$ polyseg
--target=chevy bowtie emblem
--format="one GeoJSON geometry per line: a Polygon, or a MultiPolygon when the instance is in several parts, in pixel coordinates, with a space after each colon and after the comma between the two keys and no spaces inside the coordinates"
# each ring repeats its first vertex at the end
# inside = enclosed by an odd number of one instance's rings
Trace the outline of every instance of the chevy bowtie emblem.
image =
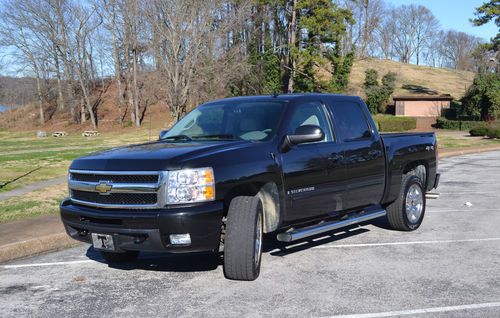
{"type": "Polygon", "coordinates": [[[98,185],[95,186],[95,190],[97,191],[101,194],[107,194],[111,191],[112,187],[112,185],[107,181],[100,181],[98,185]]]}

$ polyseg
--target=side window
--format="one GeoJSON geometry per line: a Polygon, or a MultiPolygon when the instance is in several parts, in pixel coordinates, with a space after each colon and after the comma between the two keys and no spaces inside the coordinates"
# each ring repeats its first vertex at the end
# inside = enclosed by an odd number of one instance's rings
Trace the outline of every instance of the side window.
{"type": "Polygon", "coordinates": [[[325,134],[325,139],[321,142],[332,141],[333,139],[331,126],[325,111],[325,107],[322,103],[318,102],[308,102],[297,106],[295,111],[291,119],[288,129],[287,133],[292,134],[295,132],[298,127],[305,125],[313,125],[318,126],[322,128],[325,134]]]}
{"type": "Polygon", "coordinates": [[[335,123],[343,137],[344,141],[350,141],[368,138],[372,136],[366,119],[364,114],[359,104],[352,102],[334,102],[335,123]]]}

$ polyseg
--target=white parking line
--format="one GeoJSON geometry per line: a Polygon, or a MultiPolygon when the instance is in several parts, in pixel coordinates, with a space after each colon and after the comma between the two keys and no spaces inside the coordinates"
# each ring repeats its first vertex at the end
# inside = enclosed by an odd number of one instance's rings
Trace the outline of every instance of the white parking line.
{"type": "Polygon", "coordinates": [[[29,267],[39,267],[48,266],[65,265],[69,265],[87,263],[94,263],[97,261],[89,260],[82,260],[78,261],[72,261],[62,262],[42,263],[25,264],[11,265],[6,265],[2,266],[3,268],[8,269],[20,268],[29,267]]]}
{"type": "Polygon", "coordinates": [[[464,305],[454,306],[438,307],[419,309],[386,312],[372,313],[363,314],[343,315],[330,316],[327,318],[371,318],[390,317],[408,315],[424,314],[457,311],[469,310],[489,308],[500,307],[500,302],[491,302],[489,303],[483,303],[464,305]]]}
{"type": "Polygon", "coordinates": [[[469,213],[480,212],[490,212],[499,213],[500,211],[500,210],[496,209],[464,209],[444,210],[437,210],[429,209],[431,210],[427,210],[426,213],[446,213],[465,212],[469,213]]]}
{"type": "Polygon", "coordinates": [[[375,243],[350,244],[332,245],[323,245],[312,247],[315,249],[336,248],[359,247],[371,247],[384,246],[407,245],[430,244],[439,244],[460,243],[473,242],[496,241],[500,241],[500,237],[496,238],[485,238],[473,239],[451,240],[443,240],[421,241],[395,242],[375,243]]]}

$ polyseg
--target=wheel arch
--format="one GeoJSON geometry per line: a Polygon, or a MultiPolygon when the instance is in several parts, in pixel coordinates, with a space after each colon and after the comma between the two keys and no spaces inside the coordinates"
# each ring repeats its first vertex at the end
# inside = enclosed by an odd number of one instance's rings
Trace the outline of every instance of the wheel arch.
{"type": "Polygon", "coordinates": [[[225,209],[224,216],[227,216],[227,211],[232,199],[239,196],[256,196],[260,199],[262,203],[264,222],[264,233],[269,233],[278,229],[281,217],[281,211],[280,194],[278,186],[275,182],[271,181],[267,182],[256,182],[239,185],[228,192],[225,197],[224,200],[225,209]]]}
{"type": "Polygon", "coordinates": [[[422,182],[422,185],[424,189],[424,192],[427,187],[427,183],[428,181],[427,179],[429,168],[426,162],[424,161],[414,161],[406,164],[403,170],[403,174],[411,173],[416,176],[419,177],[422,182]]]}

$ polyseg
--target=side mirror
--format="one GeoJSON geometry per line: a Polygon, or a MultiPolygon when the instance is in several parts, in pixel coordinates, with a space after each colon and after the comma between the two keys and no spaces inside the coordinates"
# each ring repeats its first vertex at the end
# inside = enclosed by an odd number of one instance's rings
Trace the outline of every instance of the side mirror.
{"type": "Polygon", "coordinates": [[[304,143],[317,142],[323,140],[325,136],[324,132],[319,126],[311,125],[305,125],[298,127],[293,135],[286,135],[280,150],[284,152],[288,151],[292,146],[304,143]]]}
{"type": "Polygon", "coordinates": [[[169,131],[170,130],[162,130],[161,132],[160,130],[159,138],[160,140],[164,138],[165,136],[169,131]]]}

